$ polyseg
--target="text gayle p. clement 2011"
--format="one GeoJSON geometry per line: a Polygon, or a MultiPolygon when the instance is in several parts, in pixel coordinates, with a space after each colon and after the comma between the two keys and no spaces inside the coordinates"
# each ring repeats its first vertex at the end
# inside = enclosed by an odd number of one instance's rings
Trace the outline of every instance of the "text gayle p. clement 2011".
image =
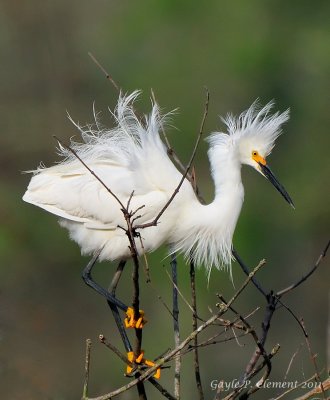
{"type": "Polygon", "coordinates": [[[220,389],[223,391],[227,391],[235,389],[242,387],[245,388],[249,388],[255,385],[260,388],[267,389],[293,389],[297,388],[306,389],[314,389],[321,385],[320,383],[315,381],[309,381],[299,382],[298,380],[292,381],[272,381],[267,379],[263,382],[262,380],[253,384],[250,380],[241,381],[237,379],[234,379],[230,381],[219,380],[215,379],[210,382],[211,389],[214,390],[220,389]]]}

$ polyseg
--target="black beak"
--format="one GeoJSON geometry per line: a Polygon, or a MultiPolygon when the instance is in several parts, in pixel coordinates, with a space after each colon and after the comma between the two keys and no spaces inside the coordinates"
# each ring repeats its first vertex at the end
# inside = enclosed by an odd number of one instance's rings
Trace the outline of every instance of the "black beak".
{"type": "Polygon", "coordinates": [[[262,173],[273,185],[281,194],[288,203],[294,208],[295,208],[294,204],[291,198],[285,189],[279,182],[274,175],[268,166],[261,163],[258,163],[260,167],[260,169],[262,173]]]}

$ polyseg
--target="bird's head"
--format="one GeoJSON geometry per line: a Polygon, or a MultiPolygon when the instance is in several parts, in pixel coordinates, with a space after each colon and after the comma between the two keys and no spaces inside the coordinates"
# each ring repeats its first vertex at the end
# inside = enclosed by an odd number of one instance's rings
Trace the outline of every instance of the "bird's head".
{"type": "Polygon", "coordinates": [[[281,125],[289,119],[289,109],[282,113],[277,112],[271,115],[270,112],[273,106],[273,101],[262,108],[258,107],[258,103],[254,102],[250,108],[237,117],[230,114],[223,120],[227,126],[229,136],[236,151],[237,156],[240,162],[251,166],[269,180],[291,206],[294,207],[293,201],[285,189],[276,178],[270,169],[267,163],[266,158],[271,152],[275,144],[276,139],[281,133],[281,125]]]}

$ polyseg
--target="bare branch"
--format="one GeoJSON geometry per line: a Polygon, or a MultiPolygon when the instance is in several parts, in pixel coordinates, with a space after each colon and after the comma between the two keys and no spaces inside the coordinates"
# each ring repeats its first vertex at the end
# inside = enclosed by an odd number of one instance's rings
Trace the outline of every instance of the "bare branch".
{"type": "Polygon", "coordinates": [[[109,80],[111,83],[119,93],[121,89],[120,88],[111,76],[99,62],[91,52],[88,52],[88,54],[93,61],[99,68],[104,74],[107,80],[109,80]]]}
{"type": "Polygon", "coordinates": [[[67,145],[56,136],[54,134],[53,137],[57,140],[59,144],[72,153],[82,164],[101,184],[112,197],[114,197],[119,204],[121,208],[121,209],[126,211],[126,209],[123,204],[117,196],[112,191],[98,176],[80,157],[74,149],[67,145]]]}
{"type": "Polygon", "coordinates": [[[169,352],[152,367],[148,369],[139,376],[127,384],[116,390],[101,396],[89,399],[92,400],[110,400],[111,398],[116,396],[135,386],[140,382],[147,380],[155,373],[157,369],[161,367],[168,361],[173,359],[176,355],[179,352],[189,344],[197,335],[215,322],[218,318],[222,316],[239,296],[250,282],[252,278],[259,270],[265,263],[260,262],[256,268],[252,271],[244,282],[241,286],[227,303],[220,308],[219,312],[211,316],[207,321],[202,324],[194,331],[183,340],[176,348],[169,352]]]}
{"type": "Polygon", "coordinates": [[[306,331],[305,325],[303,320],[301,317],[301,323],[304,328],[305,332],[306,332],[305,339],[310,357],[312,363],[315,371],[315,374],[316,378],[320,385],[320,389],[322,393],[324,399],[326,400],[326,398],[325,389],[324,389],[318,368],[316,360],[317,355],[312,353],[311,344],[309,338],[309,336],[306,331]]]}
{"type": "Polygon", "coordinates": [[[88,393],[89,377],[90,365],[91,345],[91,339],[87,339],[86,342],[85,364],[85,378],[83,387],[83,391],[82,400],[88,399],[88,393]]]}
{"type": "Polygon", "coordinates": [[[306,274],[299,280],[295,283],[286,288],[281,290],[277,292],[277,296],[281,297],[282,296],[288,292],[294,289],[304,282],[305,281],[314,273],[325,257],[329,248],[330,244],[330,240],[326,246],[322,253],[321,253],[313,267],[310,270],[307,274],[306,274]]]}
{"type": "MultiPolygon", "coordinates": [[[[177,261],[175,253],[171,252],[171,262],[170,262],[172,270],[172,274],[173,290],[172,288],[173,296],[173,319],[174,339],[175,347],[179,346],[180,342],[179,314],[178,295],[178,291],[177,286],[178,282],[177,277],[177,261]]],[[[174,394],[176,399],[180,400],[180,383],[181,375],[180,377],[181,371],[181,352],[174,359],[175,366],[174,385],[174,394]]]]}
{"type": "Polygon", "coordinates": [[[157,225],[159,220],[168,207],[172,202],[174,198],[178,193],[191,167],[197,151],[203,132],[204,127],[206,119],[208,113],[209,99],[209,92],[206,88],[206,99],[203,117],[202,120],[198,136],[195,144],[194,149],[188,164],[184,173],[182,176],[180,181],[178,185],[175,189],[171,196],[164,206],[160,211],[154,220],[148,223],[137,225],[133,228],[137,229],[141,229],[157,225]]]}
{"type": "MultiPolygon", "coordinates": [[[[190,281],[192,301],[193,312],[192,317],[192,329],[195,331],[197,328],[197,303],[196,296],[195,273],[195,268],[193,260],[191,258],[190,263],[190,281]]],[[[201,381],[200,370],[198,350],[198,340],[196,335],[193,340],[193,345],[194,347],[193,351],[194,359],[195,379],[198,393],[200,400],[204,400],[204,395],[201,381]]]]}

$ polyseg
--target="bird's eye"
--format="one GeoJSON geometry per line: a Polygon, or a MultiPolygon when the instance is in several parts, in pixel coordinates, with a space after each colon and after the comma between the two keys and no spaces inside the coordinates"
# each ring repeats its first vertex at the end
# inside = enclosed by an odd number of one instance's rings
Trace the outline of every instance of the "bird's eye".
{"type": "Polygon", "coordinates": [[[258,152],[257,151],[253,151],[252,154],[255,158],[258,154],[258,152]]]}

